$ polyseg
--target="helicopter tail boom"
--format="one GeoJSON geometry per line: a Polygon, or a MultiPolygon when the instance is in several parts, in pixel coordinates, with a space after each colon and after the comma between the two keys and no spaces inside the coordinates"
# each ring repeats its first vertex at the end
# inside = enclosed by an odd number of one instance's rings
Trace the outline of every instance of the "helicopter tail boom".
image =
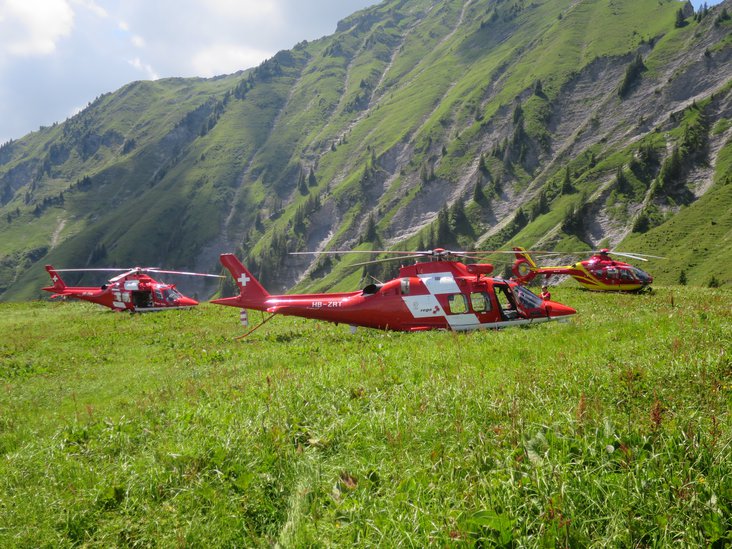
{"type": "Polygon", "coordinates": [[[221,254],[220,259],[223,266],[229,271],[236,282],[239,290],[239,295],[232,297],[213,300],[212,303],[237,307],[264,310],[266,307],[265,302],[271,296],[259,282],[233,254],[221,254]]]}

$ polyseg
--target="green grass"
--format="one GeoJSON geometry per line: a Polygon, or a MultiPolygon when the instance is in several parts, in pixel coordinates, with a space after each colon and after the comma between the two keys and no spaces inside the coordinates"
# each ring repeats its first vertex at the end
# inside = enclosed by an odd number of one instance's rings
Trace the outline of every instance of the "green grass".
{"type": "MultiPolygon", "coordinates": [[[[190,269],[200,261],[201,254],[224,230],[235,248],[246,244],[252,258],[269,251],[273,234],[288,234],[301,200],[295,187],[300,168],[315,170],[321,202],[334,213],[330,248],[340,248],[358,237],[355,222],[375,210],[380,212],[379,230],[388,238],[398,213],[416,197],[420,168],[428,164],[443,185],[462,183],[474,161],[502,140],[503,120],[521,97],[530,149],[543,149],[551,143],[550,114],[562,107],[554,103],[562,87],[594,60],[632,54],[641,43],[655,37],[655,46],[647,55],[645,80],[664,73],[682,50],[699,48],[701,34],[712,22],[673,29],[677,2],[646,0],[601,2],[494,0],[434,2],[430,0],[392,0],[350,17],[335,34],[282,51],[261,67],[230,76],[207,79],[170,78],[152,82],[135,82],[95,100],[87,109],[67,121],[22,138],[0,155],[0,194],[11,200],[0,207],[0,286],[3,300],[35,299],[46,280],[43,263],[74,267],[89,266],[90,249],[104,243],[108,256],[94,265],[162,263],[171,268],[190,269]],[[374,154],[383,176],[394,180],[390,190],[359,200],[359,176],[374,154]],[[33,212],[42,199],[55,199],[64,191],[64,205],[49,207],[36,217],[33,212]],[[357,97],[373,100],[368,111],[356,113],[348,108],[357,97]],[[536,81],[541,80],[546,98],[529,95],[536,81]],[[95,184],[81,190],[73,184],[88,175],[95,184]],[[49,244],[62,219],[66,222],[52,250],[49,244]],[[236,90],[251,79],[252,85],[243,98],[236,90]],[[258,213],[263,226],[249,232],[258,213]]],[[[577,190],[591,192],[620,165],[629,163],[634,147],[622,145],[608,147],[601,142],[593,146],[599,163],[591,169],[579,149],[573,158],[541,157],[537,166],[514,165],[511,177],[492,169],[513,192],[555,180],[567,164],[577,173],[577,190]]],[[[516,238],[538,240],[545,229],[554,227],[564,212],[556,210],[538,218],[516,238]]],[[[716,181],[728,173],[728,153],[719,156],[716,181]]],[[[658,146],[679,135],[679,128],[657,133],[658,146]]],[[[623,204],[616,208],[618,221],[632,221],[623,204]]],[[[724,132],[729,123],[722,120],[714,125],[714,136],[724,132]]],[[[313,235],[306,233],[301,241],[289,245],[304,247],[313,235]]],[[[618,127],[609,136],[624,134],[628,128],[618,127]]],[[[479,224],[476,235],[488,229],[479,224]]]]}
{"type": "Polygon", "coordinates": [[[242,332],[235,310],[205,304],[194,310],[134,316],[113,313],[89,304],[40,302],[0,305],[0,545],[4,547],[156,545],[167,546],[344,546],[449,545],[514,546],[722,546],[732,541],[732,387],[730,291],[663,286],[652,295],[593,294],[568,287],[555,288],[554,297],[579,309],[572,322],[496,332],[399,334],[349,328],[297,319],[277,318],[242,342],[233,338],[242,332]]]}

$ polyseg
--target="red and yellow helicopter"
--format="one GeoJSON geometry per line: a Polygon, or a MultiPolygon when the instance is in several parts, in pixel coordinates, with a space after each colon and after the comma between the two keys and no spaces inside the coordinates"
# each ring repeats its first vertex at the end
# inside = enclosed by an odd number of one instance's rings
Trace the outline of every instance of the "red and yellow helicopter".
{"type": "Polygon", "coordinates": [[[59,297],[79,299],[104,306],[116,311],[148,312],[172,309],[188,308],[198,305],[197,301],[182,294],[176,289],[174,284],[168,284],[157,281],[145,273],[174,274],[196,276],[224,278],[219,275],[136,267],[124,269],[102,268],[72,269],[56,269],[50,265],[45,265],[54,286],[41,288],[52,293],[51,299],[59,297]],[[63,272],[84,272],[82,271],[123,272],[110,279],[103,286],[79,287],[67,286],[58,273],[63,272]]]}
{"type": "MultiPolygon", "coordinates": [[[[525,285],[539,275],[545,275],[547,278],[552,275],[566,275],[571,276],[585,288],[595,291],[613,291],[638,292],[649,290],[654,277],[644,271],[627,263],[613,260],[610,255],[625,257],[641,261],[646,261],[650,258],[663,259],[662,257],[642,254],[611,251],[607,248],[590,252],[594,254],[589,258],[570,265],[550,266],[538,266],[526,250],[520,247],[513,247],[516,259],[511,269],[517,281],[525,285]]],[[[550,252],[533,252],[552,255],[575,255],[574,253],[550,252]]]]}
{"type": "MultiPolygon", "coordinates": [[[[453,252],[440,248],[421,252],[368,252],[373,253],[394,253],[400,256],[379,261],[411,259],[427,257],[429,261],[402,266],[398,277],[385,283],[371,284],[358,291],[338,293],[271,295],[233,254],[222,254],[219,259],[236,281],[240,295],[213,300],[215,304],[242,308],[242,321],[246,320],[246,308],[271,313],[269,317],[241,337],[248,335],[277,314],[289,315],[351,325],[353,330],[356,326],[407,332],[437,329],[461,331],[531,324],[563,319],[576,313],[575,309],[554,301],[544,301],[527,288],[512,281],[487,276],[493,271],[493,265],[477,263],[465,265],[455,258],[468,258],[486,254],[486,252],[453,252]]],[[[365,253],[355,251],[319,253],[365,253]]]]}

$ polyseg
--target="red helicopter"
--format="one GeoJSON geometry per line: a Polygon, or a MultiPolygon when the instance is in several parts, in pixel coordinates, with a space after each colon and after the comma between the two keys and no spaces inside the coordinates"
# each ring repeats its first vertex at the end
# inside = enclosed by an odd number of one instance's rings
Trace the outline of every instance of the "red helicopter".
{"type": "Polygon", "coordinates": [[[155,268],[145,268],[137,267],[126,269],[91,268],[85,269],[55,269],[50,265],[45,265],[54,286],[41,288],[54,294],[50,298],[67,297],[91,302],[110,308],[115,311],[148,312],[177,308],[188,308],[198,305],[197,301],[181,294],[174,285],[159,282],[146,274],[146,272],[224,278],[220,275],[163,270],[155,268]],[[77,287],[67,286],[58,273],[69,271],[125,271],[98,287],[77,287]]]}
{"type": "MultiPolygon", "coordinates": [[[[567,275],[571,276],[587,289],[595,291],[613,291],[638,292],[649,290],[653,279],[651,275],[644,271],[627,263],[613,260],[610,255],[622,256],[641,261],[646,261],[650,258],[664,259],[662,257],[643,254],[610,251],[606,248],[594,252],[590,258],[571,265],[559,266],[547,266],[539,267],[525,249],[520,247],[513,247],[516,259],[511,269],[517,281],[525,285],[538,275],[542,274],[548,277],[552,275],[567,275]]],[[[553,255],[568,255],[560,252],[534,252],[553,255]]]]}
{"type": "MultiPolygon", "coordinates": [[[[271,295],[233,254],[222,254],[219,259],[236,280],[240,292],[238,296],[216,299],[212,303],[242,308],[242,322],[246,325],[246,308],[267,312],[272,315],[240,338],[248,335],[277,314],[290,315],[333,322],[379,329],[411,332],[434,329],[461,331],[537,323],[565,318],[576,313],[573,308],[551,301],[544,301],[525,287],[511,281],[486,276],[494,270],[491,264],[464,264],[453,259],[460,257],[470,258],[486,252],[452,252],[442,249],[419,252],[367,252],[372,253],[395,253],[401,256],[380,261],[428,257],[430,261],[400,267],[399,277],[384,283],[370,284],[358,291],[338,293],[271,295]]],[[[365,253],[356,251],[320,253],[365,253]]]]}

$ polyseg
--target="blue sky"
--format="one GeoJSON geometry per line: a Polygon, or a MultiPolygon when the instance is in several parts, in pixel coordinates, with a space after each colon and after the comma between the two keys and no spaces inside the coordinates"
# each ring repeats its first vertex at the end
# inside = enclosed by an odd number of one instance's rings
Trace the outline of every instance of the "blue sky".
{"type": "Polygon", "coordinates": [[[290,48],[304,39],[311,40],[333,33],[339,20],[381,0],[0,0],[0,144],[72,116],[101,94],[115,90],[132,81],[169,77],[212,76],[231,73],[257,65],[280,50],[290,48]]]}
{"type": "MultiPolygon", "coordinates": [[[[333,33],[339,19],[381,0],[0,0],[0,144],[72,116],[101,94],[113,91],[132,81],[168,77],[215,76],[255,66],[281,49],[288,49],[304,39],[311,40],[333,33]]],[[[699,0],[692,0],[695,8],[704,3],[699,0]]]]}

